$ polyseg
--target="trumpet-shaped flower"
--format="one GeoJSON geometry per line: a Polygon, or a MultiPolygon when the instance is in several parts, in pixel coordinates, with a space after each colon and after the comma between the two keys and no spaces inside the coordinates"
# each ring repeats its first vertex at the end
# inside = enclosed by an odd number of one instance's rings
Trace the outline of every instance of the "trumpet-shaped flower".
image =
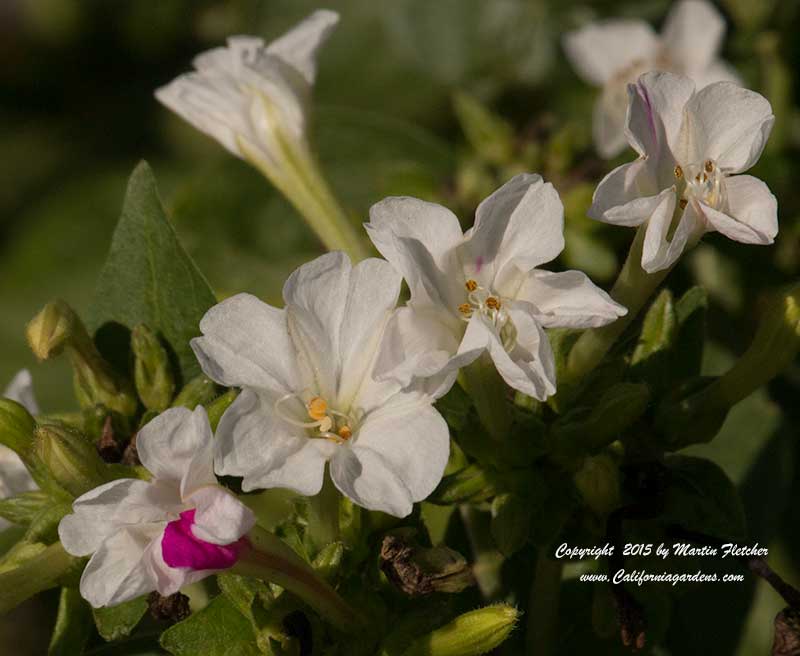
{"type": "Polygon", "coordinates": [[[81,595],[95,607],[113,606],[154,590],[163,595],[173,594],[183,586],[234,565],[241,553],[250,547],[245,536],[256,523],[252,512],[218,483],[213,471],[213,437],[205,410],[199,405],[194,412],[184,408],[170,409],[149,422],[137,435],[137,447],[140,460],[153,476],[152,480],[118,479],[94,489],[75,500],[72,513],[63,518],[59,526],[59,536],[66,551],[77,556],[92,555],[80,579],[81,595]]]}
{"type": "Polygon", "coordinates": [[[763,181],[748,175],[739,175],[753,166],[759,158],[775,120],[769,102],[759,94],[728,82],[714,83],[697,92],[690,78],[667,73],[647,73],[634,85],[629,85],[630,105],[626,128],[626,138],[639,155],[638,159],[615,169],[604,178],[596,189],[589,213],[593,218],[618,225],[631,226],[645,225],[642,260],[642,268],[650,273],[671,267],[686,247],[696,242],[707,231],[718,231],[736,241],[753,244],[771,244],[778,231],[777,202],[763,181]]]}
{"type": "Polygon", "coordinates": [[[338,21],[338,13],[319,9],[283,36],[267,45],[258,37],[238,36],[229,39],[227,47],[216,48],[201,54],[194,59],[195,71],[182,75],[156,91],[156,98],[201,131],[214,138],[237,157],[257,162],[281,175],[280,168],[285,161],[287,144],[305,144],[307,131],[307,107],[316,72],[316,53],[338,21]]]}
{"type": "MultiPolygon", "coordinates": [[[[12,449],[0,444],[0,499],[35,490],[37,486],[19,456],[12,449]]],[[[17,402],[24,406],[32,414],[38,414],[39,409],[33,393],[31,374],[26,370],[21,370],[12,380],[1,396],[17,402]]],[[[0,530],[9,526],[9,522],[0,517],[0,530]]]]}
{"type": "Polygon", "coordinates": [[[586,328],[606,325],[627,312],[579,271],[554,273],[537,267],[556,258],[563,248],[563,207],[556,191],[538,175],[524,174],[514,177],[478,206],[474,227],[463,235],[457,217],[444,207],[409,197],[387,198],[371,208],[367,229],[377,249],[401,272],[412,292],[409,304],[395,313],[389,326],[376,372],[380,379],[393,379],[406,386],[416,379],[454,371],[488,352],[501,376],[513,388],[541,400],[556,390],[554,358],[544,327],[586,328]]]}
{"type": "Polygon", "coordinates": [[[700,89],[716,81],[738,82],[738,77],[729,64],[721,60],[718,56],[725,30],[724,20],[712,4],[703,0],[683,0],[676,4],[669,14],[660,37],[645,21],[630,19],[607,20],[591,24],[565,35],[564,46],[567,55],[576,72],[590,84],[602,87],[602,93],[595,105],[593,117],[593,135],[598,154],[609,159],[622,151],[626,144],[624,129],[627,105],[627,84],[635,82],[641,74],[654,70],[679,73],[690,77],[700,89]]]}
{"type": "Polygon", "coordinates": [[[354,266],[342,252],[332,252],[300,267],[288,279],[283,290],[285,309],[276,309],[245,293],[232,297],[211,309],[201,321],[202,336],[191,342],[205,373],[221,384],[244,389],[221,419],[217,432],[216,470],[219,474],[241,476],[243,490],[277,487],[289,488],[305,495],[316,495],[322,488],[326,462],[334,485],[358,505],[403,517],[411,512],[413,503],[429,496],[441,478],[449,453],[448,426],[432,406],[433,395],[424,389],[402,391],[395,382],[377,382],[372,375],[385,326],[398,299],[401,278],[387,262],[370,258],[354,266]]]}

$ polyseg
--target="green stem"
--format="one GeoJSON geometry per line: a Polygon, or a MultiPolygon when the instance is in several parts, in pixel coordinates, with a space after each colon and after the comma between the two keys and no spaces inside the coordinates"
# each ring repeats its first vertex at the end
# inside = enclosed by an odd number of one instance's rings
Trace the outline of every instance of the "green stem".
{"type": "Polygon", "coordinates": [[[608,325],[598,328],[585,331],[577,341],[569,353],[566,370],[559,383],[573,388],[578,387],[590,372],[599,364],[628,325],[633,322],[648,300],[670,272],[672,267],[650,274],[646,273],[641,266],[642,251],[646,226],[641,226],[638,230],[622,269],[610,293],[612,298],[627,308],[627,314],[608,325]]]}
{"type": "Polygon", "coordinates": [[[487,513],[482,513],[473,506],[468,504],[461,504],[458,509],[472,553],[474,565],[473,573],[484,600],[493,600],[501,588],[500,571],[503,561],[502,557],[495,547],[490,535],[490,527],[487,513]]]}
{"type": "Polygon", "coordinates": [[[340,496],[331,479],[330,474],[325,474],[323,486],[319,494],[309,498],[308,532],[315,546],[320,549],[333,542],[338,541],[340,536],[339,513],[340,496]]]}
{"type": "Polygon", "coordinates": [[[461,369],[459,376],[460,384],[471,398],[474,404],[482,424],[492,438],[498,442],[507,439],[512,422],[512,417],[509,403],[506,396],[507,390],[507,385],[498,372],[488,353],[483,353],[479,358],[469,365],[461,369]]]}
{"type": "Polygon", "coordinates": [[[238,574],[254,577],[280,586],[301,599],[340,630],[346,632],[354,632],[363,626],[363,619],[337,594],[335,590],[317,575],[309,565],[277,537],[257,526],[248,536],[253,548],[244,553],[231,571],[238,574]]]}
{"type": "Polygon", "coordinates": [[[536,568],[529,599],[526,641],[527,645],[527,652],[532,656],[552,656],[557,639],[559,598],[562,581],[563,567],[562,561],[549,558],[544,549],[540,549],[537,560],[536,568]]]}

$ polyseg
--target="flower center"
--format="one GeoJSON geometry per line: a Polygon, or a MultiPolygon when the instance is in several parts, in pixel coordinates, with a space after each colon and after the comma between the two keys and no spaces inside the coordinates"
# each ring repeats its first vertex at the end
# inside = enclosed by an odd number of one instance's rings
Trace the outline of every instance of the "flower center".
{"type": "Polygon", "coordinates": [[[694,163],[684,167],[676,165],[674,171],[676,182],[676,190],[679,200],[680,209],[684,209],[690,201],[700,202],[714,209],[720,209],[724,202],[724,187],[723,183],[724,175],[715,162],[710,158],[701,163],[694,163]]]}
{"type": "Polygon", "coordinates": [[[468,322],[475,312],[481,313],[497,330],[505,349],[510,352],[516,346],[517,331],[505,307],[505,299],[498,294],[494,294],[480,285],[473,279],[468,279],[465,284],[467,292],[467,302],[460,304],[457,308],[462,320],[468,322]]]}
{"type": "Polygon", "coordinates": [[[352,437],[356,423],[356,419],[349,415],[332,408],[322,396],[315,396],[305,393],[289,393],[278,399],[274,404],[275,411],[283,420],[292,425],[308,429],[310,437],[325,439],[341,444],[347,441],[352,437]],[[287,406],[292,402],[301,402],[310,421],[297,420],[297,413],[290,412],[287,406]]]}

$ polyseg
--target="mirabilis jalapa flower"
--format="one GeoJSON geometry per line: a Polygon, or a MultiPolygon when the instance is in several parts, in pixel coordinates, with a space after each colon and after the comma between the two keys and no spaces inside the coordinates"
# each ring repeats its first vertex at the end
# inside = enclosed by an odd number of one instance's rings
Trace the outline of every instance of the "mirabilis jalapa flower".
{"type": "Polygon", "coordinates": [[[769,102],[759,94],[728,82],[715,83],[697,91],[691,79],[674,74],[650,72],[642,76],[636,84],[629,86],[630,104],[626,128],[627,139],[640,158],[614,170],[605,177],[596,189],[589,215],[604,222],[626,226],[646,224],[641,265],[649,273],[669,268],[687,247],[693,245],[706,231],[718,231],[736,241],[752,244],[771,244],[778,231],[777,201],[763,181],[748,175],[739,175],[753,166],[759,158],[775,121],[769,102]]]}
{"type": "Polygon", "coordinates": [[[567,56],[578,74],[588,83],[602,87],[602,94],[595,104],[593,118],[593,135],[598,154],[609,159],[622,152],[626,144],[624,129],[627,104],[627,84],[635,82],[641,74],[655,70],[679,73],[690,77],[700,89],[716,81],[738,82],[739,78],[730,65],[717,57],[725,31],[724,19],[712,5],[704,0],[683,0],[674,5],[667,18],[660,37],[645,21],[633,19],[614,19],[596,22],[565,35],[564,46],[567,56]]]}
{"type": "Polygon", "coordinates": [[[463,234],[457,217],[443,206],[409,197],[387,198],[372,207],[367,229],[375,246],[403,275],[411,291],[410,303],[393,314],[376,369],[377,377],[409,385],[413,380],[455,371],[488,352],[502,378],[513,388],[542,401],[556,390],[554,356],[544,329],[550,327],[586,328],[606,325],[627,312],[579,271],[551,272],[536,268],[556,258],[563,249],[563,206],[554,187],[538,175],[523,174],[516,176],[482,202],[477,209],[474,227],[463,234]]]}
{"type": "Polygon", "coordinates": [[[153,476],[152,480],[126,479],[113,480],[75,499],[73,513],[63,518],[59,526],[59,537],[66,551],[75,556],[91,556],[80,581],[80,593],[94,607],[113,606],[154,590],[163,595],[173,594],[183,586],[234,565],[243,551],[249,548],[246,535],[255,525],[254,514],[231,493],[219,485],[213,471],[213,436],[205,410],[200,406],[193,412],[183,407],[168,410],[144,426],[136,436],[139,459],[153,476]]]}
{"type": "MultiPolygon", "coordinates": [[[[0,499],[1,499],[37,489],[36,484],[20,458],[13,450],[0,444],[0,499]]],[[[12,380],[3,393],[3,397],[19,403],[25,407],[31,414],[38,414],[39,410],[38,405],[33,394],[31,374],[26,370],[21,370],[12,380]]],[[[0,517],[0,530],[9,526],[10,522],[0,517]]]]}
{"type": "Polygon", "coordinates": [[[413,502],[427,498],[441,479],[450,451],[447,425],[431,404],[435,396],[452,384],[453,377],[429,392],[423,388],[403,390],[394,382],[377,382],[372,375],[384,329],[398,299],[401,277],[388,262],[372,258],[353,266],[343,252],[330,252],[300,267],[288,279],[283,290],[285,309],[276,309],[245,293],[229,298],[208,311],[200,325],[203,335],[191,343],[206,375],[223,385],[242,388],[242,392],[222,417],[217,430],[216,471],[222,475],[242,476],[244,491],[281,486],[311,497],[322,490],[326,462],[334,485],[359,506],[400,516],[409,515],[413,502]]]}

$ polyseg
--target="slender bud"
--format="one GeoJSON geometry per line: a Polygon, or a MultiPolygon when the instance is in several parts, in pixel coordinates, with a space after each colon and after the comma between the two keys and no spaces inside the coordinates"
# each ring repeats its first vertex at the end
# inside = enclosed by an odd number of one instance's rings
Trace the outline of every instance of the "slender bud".
{"type": "Polygon", "coordinates": [[[497,495],[492,502],[491,513],[491,533],[497,547],[503,555],[510,556],[523,548],[528,540],[533,509],[532,503],[528,500],[511,493],[497,495]]]}
{"type": "Polygon", "coordinates": [[[136,389],[140,398],[147,409],[162,412],[168,408],[173,397],[175,388],[175,384],[168,356],[157,335],[143,323],[133,329],[131,337],[131,344],[134,355],[134,376],[136,389]]]}
{"type": "Polygon", "coordinates": [[[32,416],[21,404],[4,398],[0,398],[0,444],[4,445],[23,456],[29,449],[31,445],[36,424],[32,416]]]}
{"type": "Polygon", "coordinates": [[[459,471],[444,477],[437,488],[427,500],[431,503],[442,505],[448,505],[458,503],[483,501],[495,495],[495,488],[484,470],[478,464],[472,464],[459,471]]]}
{"type": "Polygon", "coordinates": [[[37,428],[34,434],[32,450],[34,459],[42,464],[54,482],[70,494],[76,497],[111,480],[110,472],[101,459],[94,445],[80,433],[62,426],[46,425],[37,428]]]}
{"type": "Polygon", "coordinates": [[[514,629],[520,613],[510,605],[498,604],[462,614],[451,622],[416,640],[403,652],[402,656],[478,656],[488,653],[500,645],[514,629]]]}
{"type": "Polygon", "coordinates": [[[193,410],[199,405],[206,405],[213,401],[218,394],[216,384],[204,375],[201,375],[188,382],[173,401],[172,407],[185,407],[193,410]]]}
{"type": "Polygon", "coordinates": [[[137,401],[129,382],[116,375],[109,364],[101,356],[82,322],[69,305],[58,299],[45,306],[28,325],[26,332],[28,343],[39,360],[48,360],[65,350],[73,366],[75,391],[82,408],[101,404],[124,415],[133,415],[137,407],[137,401]]]}
{"type": "Polygon", "coordinates": [[[423,547],[416,541],[416,530],[412,528],[401,528],[384,537],[380,553],[380,567],[393,584],[409,596],[419,596],[431,594],[435,592],[456,593],[474,584],[475,580],[470,567],[464,557],[459,553],[446,547],[423,547]]]}
{"type": "Polygon", "coordinates": [[[209,403],[206,407],[207,413],[212,430],[215,430],[222,416],[238,395],[238,390],[232,389],[226,392],[209,403]]]}
{"type": "Polygon", "coordinates": [[[582,467],[574,476],[574,481],[586,504],[598,515],[606,515],[619,506],[621,497],[620,479],[618,467],[611,457],[606,454],[602,454],[597,456],[586,458],[582,467]]]}

